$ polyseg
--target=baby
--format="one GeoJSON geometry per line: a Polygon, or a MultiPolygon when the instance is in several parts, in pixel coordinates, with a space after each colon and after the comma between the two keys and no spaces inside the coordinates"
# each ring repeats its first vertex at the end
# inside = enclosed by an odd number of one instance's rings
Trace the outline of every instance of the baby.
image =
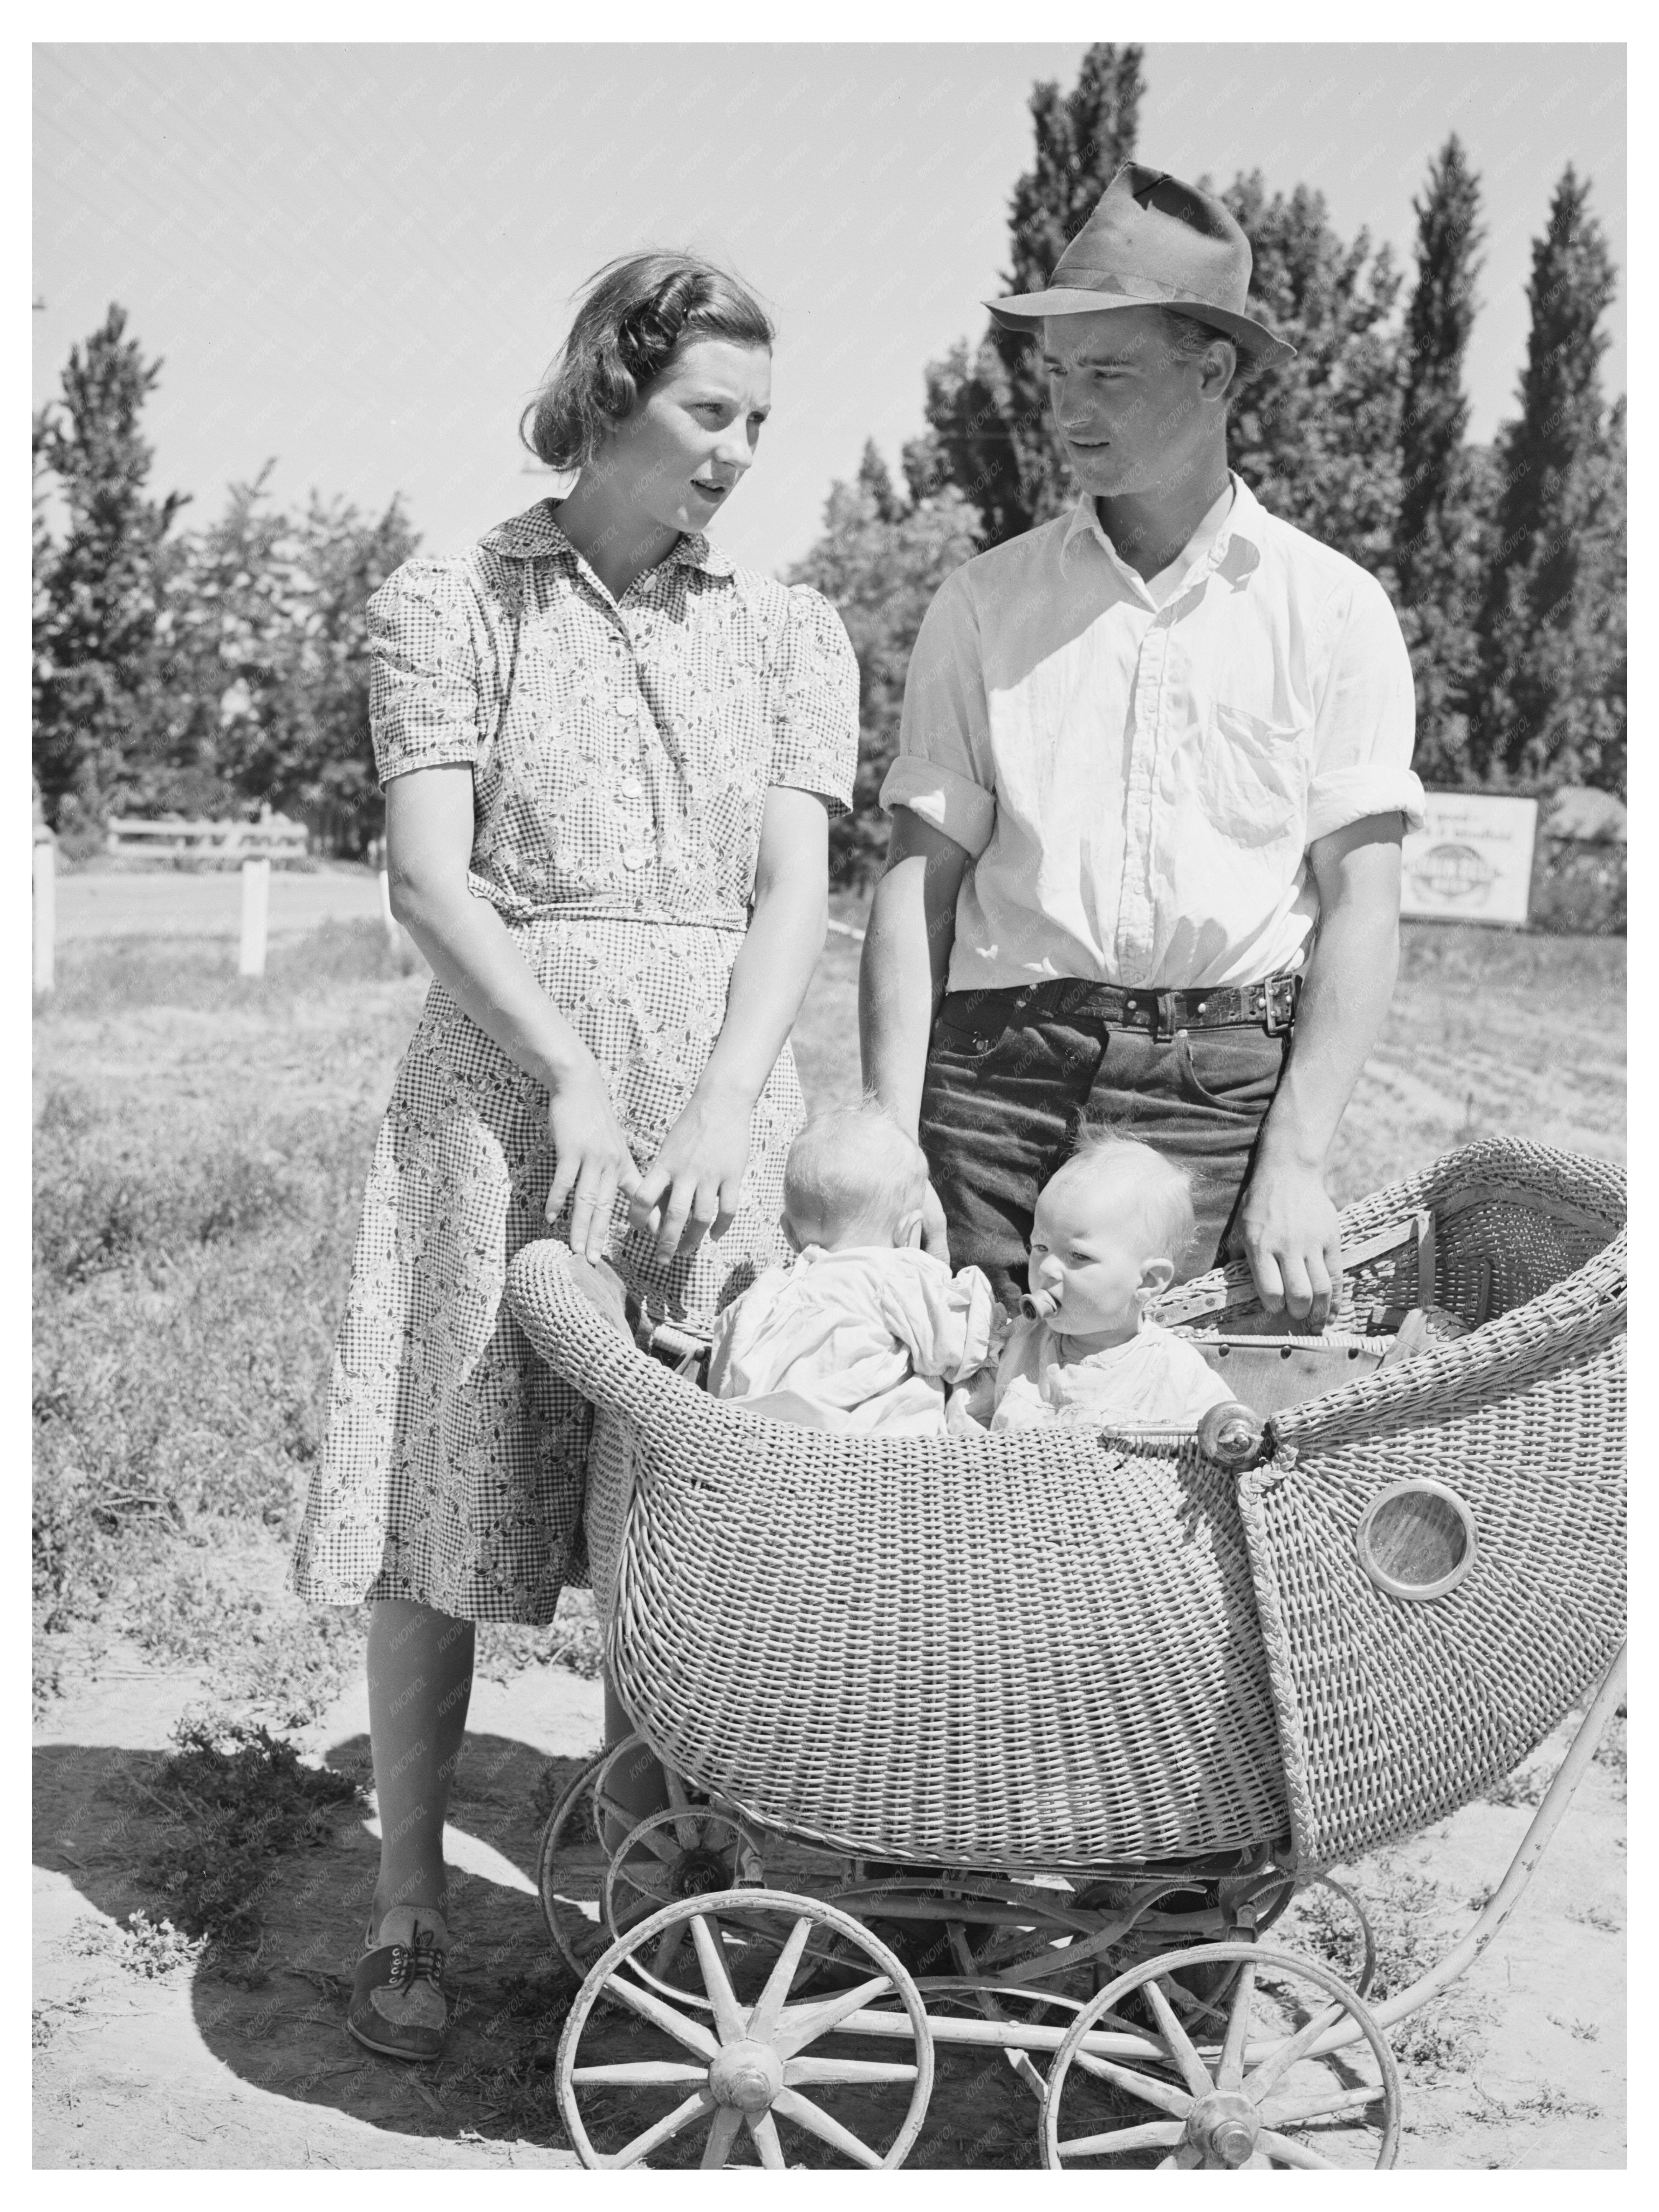
{"type": "Polygon", "coordinates": [[[1170,1284],[1194,1234],[1194,1212],[1185,1173],[1146,1145],[1103,1131],[1085,1133],[1075,1153],[1045,1185],[1036,1205],[1030,1247],[1025,1319],[1016,1323],[1004,1343],[995,1377],[991,1428],[998,1431],[1057,1420],[1112,1427],[1194,1428],[1206,1411],[1233,1395],[1192,1346],[1143,1316],[1146,1304],[1170,1284]]]}
{"type": "Polygon", "coordinates": [[[798,1256],[791,1267],[769,1269],[717,1319],[708,1376],[710,1392],[772,1419],[844,1431],[942,1435],[945,1429],[945,1386],[985,1365],[1000,1314],[988,1278],[971,1267],[957,1274],[920,1249],[921,1212],[928,1171],[921,1149],[878,1110],[869,1107],[823,1113],[811,1119],[789,1150],[784,1178],[784,1227],[798,1256]]]}

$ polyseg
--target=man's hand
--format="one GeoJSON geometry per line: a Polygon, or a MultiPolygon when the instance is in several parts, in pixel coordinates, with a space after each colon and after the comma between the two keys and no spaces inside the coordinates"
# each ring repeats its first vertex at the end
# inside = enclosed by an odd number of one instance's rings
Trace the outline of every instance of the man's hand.
{"type": "Polygon", "coordinates": [[[1288,1064],[1264,1126],[1241,1216],[1241,1238],[1265,1306],[1316,1328],[1324,1327],[1340,1280],[1341,1260],[1334,1208],[1325,1189],[1322,1170],[1352,1089],[1386,1016],[1397,969],[1401,821],[1397,812],[1364,817],[1312,843],[1308,853],[1319,893],[1320,922],[1305,975],[1288,1064]]]}
{"type": "Polygon", "coordinates": [[[1340,1289],[1342,1263],[1337,1212],[1319,1173],[1298,1164],[1276,1163],[1271,1158],[1259,1162],[1248,1188],[1241,1219],[1241,1239],[1263,1304],[1271,1314],[1285,1310],[1294,1322],[1316,1331],[1323,1328],[1340,1289]]]}

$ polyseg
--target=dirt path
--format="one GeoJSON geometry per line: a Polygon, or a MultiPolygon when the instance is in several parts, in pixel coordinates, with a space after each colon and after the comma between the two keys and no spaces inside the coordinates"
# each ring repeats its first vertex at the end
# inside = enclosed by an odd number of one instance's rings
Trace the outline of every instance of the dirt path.
{"type": "MultiPolygon", "coordinates": [[[[197,872],[179,870],[65,872],[57,885],[57,932],[59,941],[117,937],[235,937],[240,931],[240,872],[234,868],[197,872]]],[[[338,866],[302,871],[272,868],[270,888],[269,930],[271,936],[292,936],[310,931],[325,921],[378,919],[381,912],[378,878],[368,868],[338,866]]]]}
{"type": "MultiPolygon", "coordinates": [[[[371,2059],[343,2033],[343,1991],[375,1859],[372,1814],[348,1812],[325,1846],[283,1859],[262,1908],[267,1939],[252,1975],[239,1982],[186,1961],[157,1975],[122,1929],[134,1907],[161,1910],[134,1871],[166,1834],[166,1815],[146,1793],[177,1717],[210,1692],[201,1676],[158,1674],[118,1646],[90,1681],[56,1705],[35,1739],[35,2165],[50,2168],[552,2166],[573,2164],[551,2107],[551,2061],[568,1986],[552,1977],[533,1886],[537,1785],[571,1773],[599,1740],[599,1686],[555,1668],[477,1686],[449,1844],[456,1884],[458,2023],[442,2065],[418,2070],[371,2059]]],[[[1591,1771],[1510,1928],[1432,2022],[1396,2033],[1408,2085],[1402,2165],[1417,2168],[1609,2169],[1624,2163],[1624,1790],[1617,1745],[1591,1771]]],[[[1420,1941],[1460,1931],[1503,1871],[1532,1814],[1524,1802],[1476,1805],[1352,1876],[1387,1930],[1420,1941]]],[[[1035,2106],[1001,2063],[947,2054],[914,2166],[1035,2165],[1035,2106]]],[[[367,1779],[366,1709],[354,1689],[307,1735],[307,1747],[342,1771],[367,1779]]],[[[1528,1771],[1551,1770],[1565,1739],[1559,1735],[1528,1771]]]]}

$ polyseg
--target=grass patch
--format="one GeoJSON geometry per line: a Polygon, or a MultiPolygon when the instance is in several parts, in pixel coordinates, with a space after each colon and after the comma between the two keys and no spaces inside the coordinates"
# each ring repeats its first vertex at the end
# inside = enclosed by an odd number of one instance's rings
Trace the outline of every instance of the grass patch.
{"type": "MultiPolygon", "coordinates": [[[[1340,1878],[1358,1895],[1370,1923],[1376,1952],[1376,1970],[1365,1999],[1373,2008],[1407,1988],[1433,1966],[1450,1942],[1446,1927],[1451,1908],[1440,1884],[1384,1861],[1369,1863],[1363,1881],[1344,1873],[1340,1878]]],[[[1352,1989],[1358,1989],[1364,1962],[1364,1936],[1352,1907],[1334,1890],[1316,1884],[1302,1892],[1267,1940],[1287,1950],[1304,1952],[1328,1965],[1352,1989]]],[[[1389,2030],[1389,2040],[1404,2070],[1419,2080],[1469,2072],[1477,2057],[1467,2008],[1442,1996],[1389,2030]]]]}
{"type": "Polygon", "coordinates": [[[259,1933],[259,1899],[277,1856],[330,1843],[341,1810],[363,1802],[359,1785],[331,1769],[303,1766],[294,1745],[261,1727],[232,1724],[222,1729],[196,1722],[174,1731],[179,1747],[148,1790],[172,1819],[161,1845],[139,1868],[140,1878],[167,1900],[172,1922],[185,1936],[232,1948],[252,1948],[259,1933]]]}

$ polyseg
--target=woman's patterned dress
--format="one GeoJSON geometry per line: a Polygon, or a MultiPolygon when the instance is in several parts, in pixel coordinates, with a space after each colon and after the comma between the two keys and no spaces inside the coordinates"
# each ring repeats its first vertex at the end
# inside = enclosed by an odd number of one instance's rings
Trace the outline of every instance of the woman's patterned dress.
{"type": "MultiPolygon", "coordinates": [[[[405,563],[370,603],[374,738],[380,777],[460,762],[473,768],[476,826],[470,886],[497,908],[538,980],[599,1060],[638,1164],[648,1165],[703,1068],[725,1016],[728,978],[747,923],[766,791],[778,784],[818,793],[839,811],[850,798],[857,744],[858,670],[841,620],[819,594],[752,574],[695,535],[614,601],[543,504],[498,527],[459,559],[405,563]]],[[[517,1068],[435,981],[399,1073],[374,1152],[331,1383],[325,1435],[293,1564],[294,1588],[321,1603],[404,1597],[471,1620],[544,1625],[570,1572],[580,1573],[588,1406],[535,1358],[502,1300],[506,1266],[520,1245],[542,1234],[553,1165],[545,1090],[517,1068]]],[[[780,1231],[782,1161],[805,1110],[787,1045],[754,1110],[741,1210],[723,1238],[664,1268],[617,1207],[612,1262],[655,1311],[702,1326],[760,1270],[788,1256],[780,1231]]]]}

